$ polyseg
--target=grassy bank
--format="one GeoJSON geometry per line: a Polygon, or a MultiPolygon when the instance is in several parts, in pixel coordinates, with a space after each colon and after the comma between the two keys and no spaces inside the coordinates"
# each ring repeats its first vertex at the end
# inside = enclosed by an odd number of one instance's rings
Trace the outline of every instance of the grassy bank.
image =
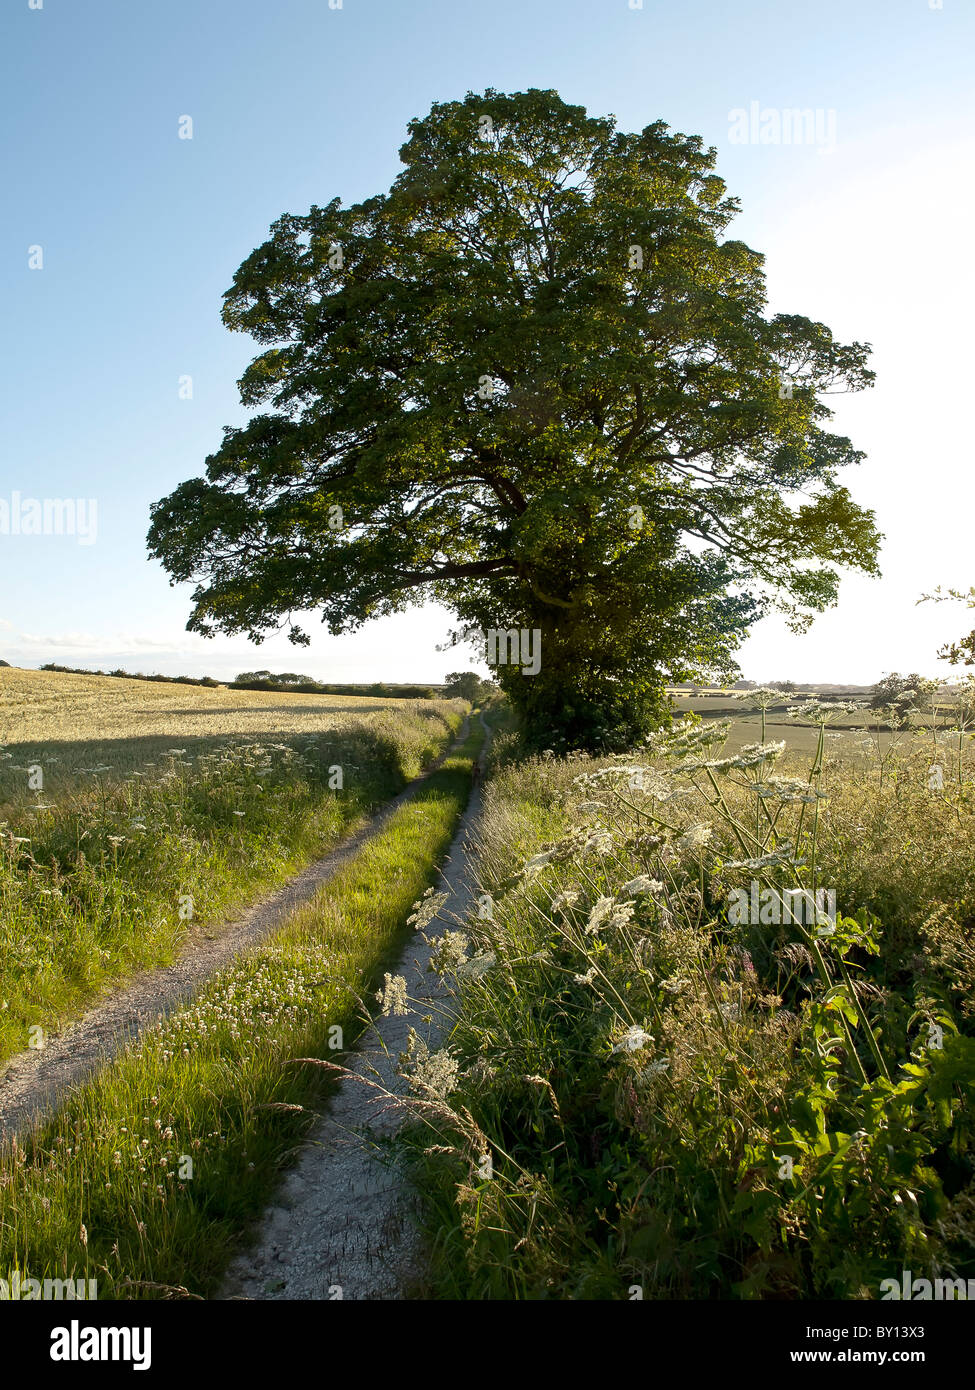
{"type": "Polygon", "coordinates": [[[3,751],[0,814],[0,1059],[44,1040],[41,1030],[56,1027],[91,1001],[102,986],[138,969],[171,962],[190,930],[212,923],[271,888],[328,848],[435,759],[460,727],[463,709],[457,701],[438,707],[407,706],[399,711],[337,717],[319,732],[268,737],[259,741],[201,740],[149,751],[141,739],[115,749],[114,766],[97,763],[82,773],[73,761],[39,745],[17,744],[3,751]],[[30,776],[43,785],[28,793],[30,776]]]}
{"type": "Polygon", "coordinates": [[[434,1263],[426,1296],[471,1299],[671,1298],[879,1298],[886,1277],[975,1277],[975,1007],[975,950],[975,804],[971,747],[953,761],[955,741],[845,760],[831,752],[824,721],[811,759],[802,761],[773,743],[722,754],[720,727],[684,727],[628,759],[509,762],[488,784],[480,874],[493,911],[469,923],[470,950],[492,953],[494,968],[461,981],[462,1017],[447,1045],[459,1070],[457,1084],[408,1136],[425,1198],[434,1263]],[[790,891],[806,888],[825,903],[788,913],[790,891]],[[944,763],[943,787],[931,787],[934,756],[944,763]]]}
{"type": "Polygon", "coordinates": [[[287,1066],[289,1058],[318,1055],[337,1061],[361,1028],[357,1000],[372,991],[402,943],[410,908],[432,882],[470,793],[470,765],[482,738],[479,728],[322,890],[259,950],[211,982],[194,1003],[148,1033],[139,1045],[71,1098],[58,1118],[36,1133],[25,1147],[0,1154],[0,1274],[98,1280],[99,1298],[154,1297],[166,1292],[151,1285],[177,1287],[202,1296],[213,1292],[233,1250],[272,1194],[286,1161],[311,1123],[305,1107],[321,1104],[326,1094],[320,1068],[287,1066]]]}

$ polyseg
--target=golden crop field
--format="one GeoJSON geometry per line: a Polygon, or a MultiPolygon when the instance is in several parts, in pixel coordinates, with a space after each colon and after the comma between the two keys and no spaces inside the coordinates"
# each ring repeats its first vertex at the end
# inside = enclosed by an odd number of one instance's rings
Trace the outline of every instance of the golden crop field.
{"type": "MultiPolygon", "coordinates": [[[[137,736],[198,737],[316,731],[323,727],[323,717],[404,707],[405,701],[365,696],[305,695],[194,686],[56,672],[0,668],[0,742],[7,744],[85,738],[92,742],[137,736]]],[[[438,701],[410,702],[433,707],[438,701]]]]}
{"type": "MultiPolygon", "coordinates": [[[[317,734],[390,719],[400,712],[438,713],[459,708],[457,701],[435,700],[412,701],[366,696],[308,695],[215,688],[61,672],[0,668],[0,801],[1,805],[14,790],[9,773],[22,773],[26,764],[37,761],[63,785],[96,770],[110,782],[167,754],[175,744],[197,752],[213,742],[317,734]]],[[[23,776],[12,779],[19,790],[23,776]]]]}

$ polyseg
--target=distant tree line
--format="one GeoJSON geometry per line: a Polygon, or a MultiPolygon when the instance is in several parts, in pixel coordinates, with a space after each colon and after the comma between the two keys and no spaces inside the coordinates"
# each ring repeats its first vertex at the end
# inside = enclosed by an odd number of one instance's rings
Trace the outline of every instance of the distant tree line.
{"type": "MultiPolygon", "coordinates": [[[[367,696],[382,698],[431,699],[460,695],[460,690],[446,686],[384,683],[359,684],[324,683],[297,673],[273,673],[269,671],[243,672],[232,681],[222,682],[210,676],[196,677],[131,672],[118,668],[109,671],[87,668],[77,668],[53,662],[40,666],[41,670],[73,674],[90,675],[217,688],[224,685],[228,688],[290,693],[367,696]]],[[[493,692],[495,687],[475,676],[475,680],[493,692]]],[[[470,694],[462,696],[471,700],[470,694]]],[[[448,676],[448,682],[456,678],[448,676]]]]}
{"type": "Polygon", "coordinates": [[[499,693],[499,686],[490,680],[483,679],[473,671],[447,673],[443,694],[452,698],[462,698],[475,705],[484,702],[499,693]]]}
{"type": "Polygon", "coordinates": [[[224,685],[228,688],[288,693],[363,696],[390,699],[414,699],[463,698],[473,704],[482,703],[498,693],[498,686],[470,671],[449,673],[443,685],[384,683],[334,683],[320,682],[309,676],[293,672],[277,673],[261,670],[240,673],[233,681],[221,682],[212,677],[175,676],[127,671],[121,668],[105,671],[100,669],[78,668],[52,662],[41,665],[40,670],[77,674],[181,684],[216,688],[224,685]]]}
{"type": "Polygon", "coordinates": [[[263,670],[241,673],[229,684],[230,688],[288,693],[371,696],[383,698],[422,699],[437,698],[441,691],[430,685],[404,685],[379,682],[368,684],[349,684],[320,682],[311,677],[295,673],[278,673],[263,670]]]}
{"type": "Polygon", "coordinates": [[[223,684],[210,676],[199,678],[158,674],[147,674],[139,672],[131,672],[118,668],[106,672],[100,669],[76,668],[56,663],[45,663],[39,669],[43,670],[74,674],[103,676],[157,682],[176,683],[214,688],[223,684]]]}

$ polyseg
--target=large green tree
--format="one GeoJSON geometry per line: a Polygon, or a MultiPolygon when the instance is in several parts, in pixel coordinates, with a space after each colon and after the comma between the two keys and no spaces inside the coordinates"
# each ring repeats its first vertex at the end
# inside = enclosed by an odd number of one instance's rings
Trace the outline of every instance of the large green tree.
{"type": "Polygon", "coordinates": [[[263,346],[239,383],[244,405],[262,408],[244,428],[228,428],[202,479],[189,480],[153,508],[150,547],[176,581],[196,581],[190,629],[262,635],[287,620],[293,641],[309,640],[292,616],[317,610],[335,633],[435,596],[459,614],[458,636],[524,629],[521,650],[502,640],[497,675],[535,738],[550,745],[620,746],[663,714],[662,681],[732,671],[732,653],[755,616],[777,605],[798,629],[836,598],[839,564],[876,572],[877,535],[871,514],[856,505],[837,474],[863,456],[829,430],[825,395],[870,384],[866,344],[839,345],[824,325],[794,315],[767,316],[762,256],[724,233],[738,206],[714,172],[715,152],[658,122],[635,135],[539,89],[507,96],[491,90],[435,107],[410,125],[401,173],[388,192],[344,209],[339,200],[275,222],[269,239],[242,263],[225,298],[224,321],[263,346]]]}

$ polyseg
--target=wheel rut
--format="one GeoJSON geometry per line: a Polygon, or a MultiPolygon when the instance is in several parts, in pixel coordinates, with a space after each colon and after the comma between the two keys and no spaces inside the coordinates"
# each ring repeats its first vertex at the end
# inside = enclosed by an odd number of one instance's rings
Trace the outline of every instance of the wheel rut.
{"type": "Polygon", "coordinates": [[[457,738],[436,761],[337,846],[275,890],[227,922],[193,930],[175,964],[143,972],[79,1018],[46,1039],[44,1049],[30,1049],[10,1057],[0,1076],[0,1144],[19,1138],[54,1111],[63,1098],[132,1044],[144,1031],[194,997],[207,980],[280,926],[296,908],[308,901],[363,845],[380,833],[396,810],[411,799],[451,753],[463,744],[470,728],[467,718],[457,738]]]}
{"type": "MultiPolygon", "coordinates": [[[[453,994],[429,966],[433,948],[418,935],[409,940],[394,971],[407,979],[408,1013],[377,1018],[345,1062],[347,1070],[324,1115],[315,1124],[296,1163],[256,1227],[254,1243],[233,1260],[217,1298],[269,1301],[316,1300],[385,1301],[403,1299],[422,1276],[422,1243],[415,1218],[414,1199],[403,1172],[376,1144],[396,1131],[402,1114],[385,1093],[402,1094],[405,1085],[396,1071],[396,1059],[405,1049],[411,1027],[435,1050],[451,1027],[453,994]]],[[[465,918],[474,898],[473,841],[482,807],[478,778],[441,871],[437,890],[448,897],[424,934],[433,939],[465,918]]]]}

